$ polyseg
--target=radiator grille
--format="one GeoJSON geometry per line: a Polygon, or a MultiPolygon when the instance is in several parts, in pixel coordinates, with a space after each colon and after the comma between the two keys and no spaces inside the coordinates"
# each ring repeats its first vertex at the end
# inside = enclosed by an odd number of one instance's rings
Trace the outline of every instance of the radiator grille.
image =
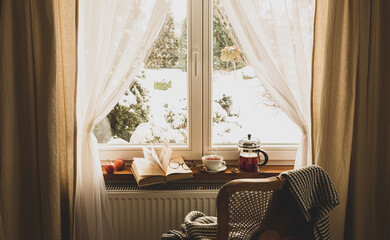
{"type": "Polygon", "coordinates": [[[139,188],[137,184],[106,184],[106,190],[109,191],[189,191],[208,190],[212,190],[217,191],[221,188],[223,184],[162,184],[140,187],[139,188]]]}

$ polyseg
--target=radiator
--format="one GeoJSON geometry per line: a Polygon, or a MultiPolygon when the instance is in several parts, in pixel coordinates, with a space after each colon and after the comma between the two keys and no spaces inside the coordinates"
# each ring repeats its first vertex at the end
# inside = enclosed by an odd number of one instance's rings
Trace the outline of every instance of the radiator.
{"type": "Polygon", "coordinates": [[[107,189],[109,201],[112,208],[112,223],[118,239],[123,240],[155,240],[160,239],[161,234],[172,229],[179,229],[184,220],[185,215],[193,210],[201,211],[210,216],[216,216],[216,199],[218,191],[223,184],[163,184],[143,187],[139,188],[135,185],[129,185],[107,184],[106,189],[107,189]]]}

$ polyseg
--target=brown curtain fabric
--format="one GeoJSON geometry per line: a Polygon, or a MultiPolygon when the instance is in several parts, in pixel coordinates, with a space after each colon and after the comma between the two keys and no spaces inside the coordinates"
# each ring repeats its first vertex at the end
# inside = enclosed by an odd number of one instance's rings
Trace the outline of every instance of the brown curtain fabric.
{"type": "Polygon", "coordinates": [[[68,239],[72,236],[73,216],[74,169],[75,125],[74,119],[76,71],[76,44],[75,39],[76,13],[69,9],[73,4],[70,0],[66,4],[61,1],[18,1],[6,0],[0,2],[0,168],[0,239],[68,239]]]}
{"type": "Polygon", "coordinates": [[[61,210],[62,228],[62,239],[73,239],[73,219],[75,184],[75,177],[76,173],[75,168],[76,164],[75,160],[76,146],[76,104],[76,100],[77,56],[77,18],[78,14],[77,9],[78,4],[76,0],[72,1],[64,0],[55,0],[56,19],[57,53],[57,71],[56,78],[57,94],[58,128],[59,166],[61,210]]]}
{"type": "Polygon", "coordinates": [[[332,239],[390,239],[390,233],[390,113],[390,26],[390,2],[386,0],[358,0],[354,1],[342,0],[317,0],[314,36],[312,90],[312,124],[313,158],[315,163],[323,167],[330,175],[341,197],[341,205],[333,211],[331,218],[332,239]]]}
{"type": "Polygon", "coordinates": [[[61,197],[61,201],[62,239],[72,239],[73,235],[73,212],[75,187],[76,164],[75,157],[76,149],[76,100],[77,56],[77,1],[59,0],[55,0],[56,5],[57,53],[57,96],[58,126],[60,185],[61,197]]]}

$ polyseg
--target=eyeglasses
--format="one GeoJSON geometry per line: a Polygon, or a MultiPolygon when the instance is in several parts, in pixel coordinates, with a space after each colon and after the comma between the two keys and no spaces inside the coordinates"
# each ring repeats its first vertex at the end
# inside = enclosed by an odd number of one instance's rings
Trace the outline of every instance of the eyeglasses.
{"type": "Polygon", "coordinates": [[[185,170],[190,170],[193,165],[194,165],[193,162],[185,162],[181,163],[177,161],[171,161],[167,164],[173,169],[176,169],[180,167],[180,166],[185,170]]]}

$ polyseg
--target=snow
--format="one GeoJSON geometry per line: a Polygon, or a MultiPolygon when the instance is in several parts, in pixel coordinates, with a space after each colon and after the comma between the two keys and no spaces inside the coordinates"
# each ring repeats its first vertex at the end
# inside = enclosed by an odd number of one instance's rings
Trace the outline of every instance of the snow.
{"type": "MultiPolygon", "coordinates": [[[[235,71],[217,71],[213,72],[212,95],[213,100],[212,105],[213,111],[211,117],[217,121],[212,123],[212,140],[213,144],[225,144],[229,143],[236,144],[241,138],[245,137],[250,133],[254,137],[258,138],[263,143],[298,143],[300,139],[301,135],[300,129],[278,108],[273,108],[264,104],[266,100],[263,95],[265,90],[258,79],[244,79],[242,75],[253,76],[253,70],[249,66],[235,71]],[[221,99],[224,94],[232,97],[231,116],[215,101],[221,99]]],[[[187,97],[188,87],[187,73],[179,69],[161,69],[155,70],[149,69],[145,69],[146,80],[138,82],[149,91],[150,98],[149,103],[151,112],[150,117],[150,121],[139,125],[133,134],[130,140],[131,144],[168,141],[172,143],[183,144],[187,144],[187,133],[188,129],[184,128],[187,115],[188,104],[187,97]],[[162,82],[168,80],[172,81],[172,87],[164,91],[162,90],[154,89],[154,81],[162,82]],[[167,123],[165,115],[170,112],[174,122],[167,123]]],[[[122,98],[119,104],[128,106],[135,101],[135,97],[130,94],[122,98]]],[[[128,143],[121,139],[113,138],[107,143],[112,144],[119,144],[128,143]]]]}
{"type": "MultiPolygon", "coordinates": [[[[131,104],[136,104],[136,99],[135,94],[134,96],[131,92],[127,91],[124,96],[120,99],[119,104],[119,105],[127,107],[130,107],[131,104]]],[[[131,110],[135,111],[132,109],[131,109],[131,110]]]]}
{"type": "Polygon", "coordinates": [[[129,142],[133,144],[153,143],[156,141],[162,142],[179,143],[185,143],[185,137],[181,134],[180,130],[176,130],[172,129],[169,125],[160,123],[160,124],[156,126],[149,122],[150,123],[144,123],[140,124],[134,132],[129,142]]]}
{"type": "Polygon", "coordinates": [[[120,138],[112,138],[111,140],[106,143],[110,144],[129,144],[127,141],[120,138]]]}
{"type": "Polygon", "coordinates": [[[258,79],[243,79],[243,75],[254,76],[252,68],[248,66],[236,71],[226,72],[228,71],[213,71],[213,100],[220,99],[224,94],[232,96],[233,103],[232,112],[239,112],[238,124],[243,128],[238,129],[231,126],[232,130],[231,132],[223,134],[213,126],[212,141],[215,144],[230,143],[237,143],[241,138],[245,137],[250,133],[254,137],[258,138],[263,143],[297,143],[300,141],[301,133],[300,129],[279,109],[275,109],[264,104],[263,94],[265,90],[258,79]]]}

